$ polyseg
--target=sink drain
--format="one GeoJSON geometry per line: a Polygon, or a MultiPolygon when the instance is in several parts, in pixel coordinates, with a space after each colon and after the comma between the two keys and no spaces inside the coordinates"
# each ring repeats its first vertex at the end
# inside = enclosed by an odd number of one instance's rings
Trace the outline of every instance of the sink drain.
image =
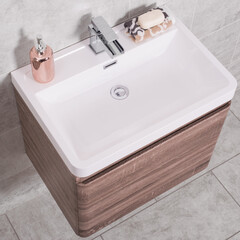
{"type": "Polygon", "coordinates": [[[129,91],[127,87],[121,85],[117,85],[113,87],[112,86],[110,93],[113,98],[118,100],[122,100],[127,98],[129,94],[129,91]]]}

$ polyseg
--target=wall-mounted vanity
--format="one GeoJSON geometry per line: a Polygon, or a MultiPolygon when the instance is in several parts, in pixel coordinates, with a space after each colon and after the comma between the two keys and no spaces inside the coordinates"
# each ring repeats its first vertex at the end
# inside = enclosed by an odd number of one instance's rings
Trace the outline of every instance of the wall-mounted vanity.
{"type": "Polygon", "coordinates": [[[227,113],[236,88],[236,80],[194,36],[178,19],[175,25],[163,34],[138,44],[132,42],[126,34],[122,24],[114,28],[119,37],[119,41],[126,52],[112,60],[105,52],[95,55],[88,45],[88,39],[55,54],[55,80],[46,84],[40,84],[33,80],[29,65],[15,71],[12,75],[27,154],[74,230],[80,236],[88,236],[186,179],[207,167],[227,113]]]}

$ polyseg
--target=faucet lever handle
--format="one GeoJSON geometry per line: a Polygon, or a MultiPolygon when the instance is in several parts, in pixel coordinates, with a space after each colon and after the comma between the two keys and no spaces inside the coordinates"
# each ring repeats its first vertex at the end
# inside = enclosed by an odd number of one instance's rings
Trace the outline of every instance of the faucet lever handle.
{"type": "Polygon", "coordinates": [[[93,25],[95,30],[100,32],[104,37],[105,41],[108,43],[112,42],[117,39],[118,39],[118,37],[117,35],[108,24],[102,16],[100,16],[93,18],[91,21],[93,25]]]}

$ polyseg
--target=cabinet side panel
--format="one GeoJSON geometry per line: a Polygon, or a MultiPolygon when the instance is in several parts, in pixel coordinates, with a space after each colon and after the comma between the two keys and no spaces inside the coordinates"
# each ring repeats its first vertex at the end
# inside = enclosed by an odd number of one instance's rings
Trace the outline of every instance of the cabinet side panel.
{"type": "Polygon", "coordinates": [[[78,203],[80,236],[88,236],[121,217],[139,207],[143,204],[207,167],[226,116],[229,109],[230,103],[229,103],[211,112],[173,133],[161,139],[144,149],[90,178],[84,180],[78,183],[78,203]]]}
{"type": "Polygon", "coordinates": [[[20,118],[25,146],[26,152],[31,161],[52,195],[55,200],[70,224],[77,235],[78,233],[78,221],[77,200],[77,196],[76,177],[72,175],[46,135],[17,91],[15,89],[15,94],[20,118]]]}

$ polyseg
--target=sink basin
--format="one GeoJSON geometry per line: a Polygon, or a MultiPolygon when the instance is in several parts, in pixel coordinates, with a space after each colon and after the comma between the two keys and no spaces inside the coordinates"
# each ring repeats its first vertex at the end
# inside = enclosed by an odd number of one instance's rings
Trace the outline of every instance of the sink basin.
{"type": "Polygon", "coordinates": [[[45,84],[40,84],[34,81],[31,72],[30,65],[17,70],[12,73],[13,84],[30,109],[68,167],[72,174],[78,177],[86,177],[118,161],[205,114],[210,111],[231,100],[236,89],[236,80],[180,21],[176,20],[175,25],[165,33],[139,44],[134,43],[125,33],[123,24],[114,28],[119,37],[119,41],[125,50],[125,54],[113,60],[105,53],[95,55],[88,45],[88,39],[55,54],[56,77],[52,82],[45,84]]]}

